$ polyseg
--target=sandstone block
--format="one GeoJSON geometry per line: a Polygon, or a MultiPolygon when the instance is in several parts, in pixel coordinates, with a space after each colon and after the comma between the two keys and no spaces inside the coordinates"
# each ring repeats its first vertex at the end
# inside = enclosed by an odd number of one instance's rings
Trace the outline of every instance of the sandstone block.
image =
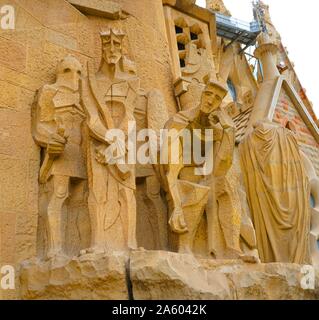
{"type": "Polygon", "coordinates": [[[21,287],[21,299],[55,299],[104,300],[117,300],[128,299],[128,294],[126,280],[126,264],[127,258],[124,256],[115,256],[95,255],[91,254],[67,261],[49,261],[45,262],[29,261],[22,264],[20,277],[21,287]]]}
{"type": "Polygon", "coordinates": [[[205,259],[197,260],[191,256],[167,252],[151,251],[136,251],[131,254],[130,265],[130,274],[133,290],[134,299],[184,299],[191,300],[195,299],[246,300],[281,300],[290,299],[295,300],[319,298],[319,272],[316,270],[316,290],[304,290],[301,286],[301,280],[304,275],[301,271],[302,266],[294,264],[285,264],[281,263],[271,264],[246,264],[242,261],[230,260],[211,260],[205,259]]]}

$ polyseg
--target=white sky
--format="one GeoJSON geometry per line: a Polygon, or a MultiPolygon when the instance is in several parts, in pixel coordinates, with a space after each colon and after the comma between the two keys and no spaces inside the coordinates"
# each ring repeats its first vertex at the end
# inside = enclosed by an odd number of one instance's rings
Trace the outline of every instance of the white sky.
{"type": "MultiPolygon", "coordinates": [[[[318,23],[319,21],[319,0],[264,0],[262,1],[270,6],[270,13],[274,24],[281,35],[283,44],[288,48],[289,56],[290,60],[295,63],[295,69],[302,85],[306,90],[308,98],[313,102],[316,114],[319,118],[319,78],[317,79],[319,75],[319,46],[318,41],[319,35],[315,33],[319,31],[318,23]]],[[[231,12],[233,17],[252,22],[253,18],[251,0],[224,0],[225,5],[231,12]]],[[[206,7],[206,0],[197,0],[197,4],[206,7]]]]}

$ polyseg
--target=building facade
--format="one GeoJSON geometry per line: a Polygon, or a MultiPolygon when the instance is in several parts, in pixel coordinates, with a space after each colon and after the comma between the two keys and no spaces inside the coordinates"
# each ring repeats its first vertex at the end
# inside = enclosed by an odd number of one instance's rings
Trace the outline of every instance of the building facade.
{"type": "MultiPolygon", "coordinates": [[[[0,3],[14,7],[15,28],[0,30],[0,264],[15,267],[15,290],[0,290],[0,297],[10,299],[314,299],[319,297],[319,136],[318,121],[269,14],[269,8],[259,0],[255,5],[256,23],[244,24],[234,19],[221,0],[207,0],[207,8],[198,7],[193,0],[14,0],[7,0],[0,3]],[[154,148],[148,145],[147,157],[153,161],[132,163],[127,145],[115,141],[108,132],[121,131],[126,144],[132,133],[129,128],[135,122],[137,135],[144,128],[157,135],[154,148]],[[302,280],[305,265],[311,269],[314,284],[305,289],[302,280]],[[196,143],[205,147],[206,162],[196,163],[196,143]],[[175,140],[180,156],[175,164],[171,147],[175,140]],[[171,140],[160,137],[163,129],[172,134],[171,140]],[[188,144],[180,137],[185,131],[191,136],[188,144]],[[184,159],[187,145],[192,154],[190,161],[184,159]],[[160,162],[162,153],[167,155],[167,161],[160,162]],[[211,171],[204,171],[210,161],[212,165],[211,171]]],[[[144,144],[141,136],[137,148],[144,144]]]]}

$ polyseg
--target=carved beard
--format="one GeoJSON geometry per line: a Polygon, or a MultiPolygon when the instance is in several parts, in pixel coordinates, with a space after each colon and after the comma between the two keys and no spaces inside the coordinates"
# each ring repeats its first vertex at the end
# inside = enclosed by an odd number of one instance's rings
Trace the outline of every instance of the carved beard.
{"type": "Polygon", "coordinates": [[[116,53],[114,54],[105,52],[104,55],[104,60],[107,64],[111,65],[115,65],[118,64],[122,56],[120,53],[116,53]]]}

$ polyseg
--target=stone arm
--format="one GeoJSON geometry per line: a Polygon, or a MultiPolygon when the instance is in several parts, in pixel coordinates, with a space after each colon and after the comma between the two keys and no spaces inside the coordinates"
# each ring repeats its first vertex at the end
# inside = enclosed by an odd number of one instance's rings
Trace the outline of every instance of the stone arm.
{"type": "Polygon", "coordinates": [[[116,161],[115,166],[118,173],[123,180],[127,179],[131,174],[129,167],[125,164],[118,163],[117,160],[124,159],[126,151],[125,141],[122,141],[115,139],[115,141],[108,139],[107,134],[109,130],[114,128],[113,119],[108,115],[104,114],[104,118],[102,121],[102,116],[101,114],[103,111],[97,100],[93,94],[89,78],[81,80],[81,99],[87,118],[87,123],[90,136],[103,144],[96,148],[96,160],[101,164],[106,164],[112,161],[116,161]],[[110,151],[109,144],[112,147],[110,151]],[[114,152],[117,155],[114,157],[114,152]]]}
{"type": "Polygon", "coordinates": [[[214,167],[214,176],[218,177],[226,175],[231,167],[233,160],[233,156],[235,145],[235,126],[232,120],[226,113],[224,110],[219,109],[218,111],[213,113],[211,117],[213,127],[214,131],[214,148],[215,152],[214,167]]]}
{"type": "Polygon", "coordinates": [[[33,121],[35,122],[33,126],[32,131],[33,137],[36,143],[40,146],[44,148],[49,144],[50,138],[52,134],[53,130],[53,126],[51,123],[38,121],[33,121]]]}
{"type": "Polygon", "coordinates": [[[63,145],[66,141],[62,136],[58,134],[58,130],[56,122],[54,118],[54,108],[52,104],[52,100],[54,96],[57,91],[53,88],[47,87],[43,87],[37,94],[36,98],[32,107],[32,134],[35,141],[38,145],[44,148],[54,144],[58,145],[62,144],[63,145]]]}
{"type": "Polygon", "coordinates": [[[81,97],[83,106],[86,113],[87,119],[87,123],[89,130],[91,136],[95,139],[105,144],[110,144],[113,142],[106,139],[107,130],[112,128],[107,128],[105,124],[102,122],[97,106],[97,102],[93,96],[90,90],[89,86],[88,79],[83,79],[81,82],[81,97]]]}
{"type": "Polygon", "coordinates": [[[217,148],[217,152],[214,163],[214,176],[217,177],[226,175],[229,170],[231,167],[233,160],[233,156],[235,144],[235,129],[233,128],[224,129],[222,140],[219,143],[219,147],[217,148]]]}
{"type": "MultiPolygon", "coordinates": [[[[182,156],[179,157],[179,164],[174,164],[170,163],[171,161],[171,155],[170,150],[168,150],[169,160],[167,165],[165,165],[165,176],[167,192],[168,192],[172,205],[171,206],[171,213],[169,221],[170,226],[173,232],[181,234],[188,231],[187,226],[185,222],[183,210],[182,205],[182,201],[178,185],[179,177],[180,172],[183,167],[182,160],[182,156]]],[[[179,142],[179,147],[180,155],[182,154],[181,145],[179,142]]]]}
{"type": "Polygon", "coordinates": [[[177,208],[182,208],[182,203],[179,192],[178,185],[178,180],[179,172],[181,168],[181,166],[172,166],[168,165],[169,169],[166,175],[168,193],[172,202],[173,211],[177,208]]]}

